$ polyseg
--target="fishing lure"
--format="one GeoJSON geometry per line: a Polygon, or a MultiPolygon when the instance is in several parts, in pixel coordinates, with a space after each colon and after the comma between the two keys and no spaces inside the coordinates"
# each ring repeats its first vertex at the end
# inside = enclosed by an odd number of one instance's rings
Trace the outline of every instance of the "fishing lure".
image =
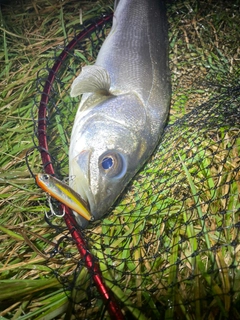
{"type": "Polygon", "coordinates": [[[87,202],[81,198],[81,196],[68,186],[68,185],[54,177],[48,174],[37,174],[36,177],[36,182],[41,189],[42,189],[54,198],[67,206],[73,210],[73,211],[89,221],[92,221],[93,219],[89,210],[89,208],[87,202]]]}

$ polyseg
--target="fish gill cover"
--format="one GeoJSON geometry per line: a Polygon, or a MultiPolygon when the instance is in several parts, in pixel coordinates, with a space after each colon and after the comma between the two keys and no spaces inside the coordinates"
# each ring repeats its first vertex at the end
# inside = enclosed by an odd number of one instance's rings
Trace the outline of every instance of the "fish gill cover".
{"type": "MultiPolygon", "coordinates": [[[[240,278],[239,221],[240,161],[239,157],[240,139],[240,88],[236,85],[218,87],[212,98],[206,97],[206,102],[200,105],[195,101],[190,102],[190,108],[183,117],[178,114],[187,98],[181,94],[181,81],[176,72],[173,76],[175,93],[179,90],[181,98],[179,102],[173,97],[173,111],[160,143],[151,158],[128,186],[111,213],[101,220],[89,225],[81,234],[95,262],[99,267],[103,281],[116,301],[126,319],[214,319],[221,318],[238,319],[240,315],[240,278]]],[[[36,135],[39,135],[39,124],[43,119],[37,117],[41,98],[47,97],[47,102],[39,108],[46,108],[44,135],[46,139],[48,151],[35,141],[39,151],[48,155],[47,161],[43,163],[43,170],[48,171],[50,166],[59,180],[68,178],[68,150],[72,126],[79,101],[77,98],[70,98],[70,86],[73,80],[79,73],[82,65],[94,62],[98,51],[111,25],[111,20],[104,16],[100,25],[93,21],[85,24],[84,37],[78,37],[78,29],[71,50],[67,45],[72,39],[66,40],[65,46],[56,48],[53,57],[38,74],[37,85],[39,94],[35,98],[33,113],[36,135]],[[59,68],[53,72],[52,66],[59,62],[59,68]],[[52,74],[52,82],[47,81],[49,74],[52,74]],[[45,93],[46,86],[50,91],[45,93]]],[[[84,257],[80,256],[76,249],[74,241],[65,226],[63,219],[53,216],[46,218],[53,228],[53,235],[58,241],[52,253],[56,257],[60,257],[55,265],[54,272],[63,285],[73,304],[74,314],[77,319],[108,319],[106,302],[99,293],[93,280],[94,272],[87,270],[84,257]],[[66,270],[66,263],[72,267],[66,270]]],[[[210,89],[201,78],[201,87],[196,89],[196,94],[203,95],[210,89]]],[[[173,49],[177,35],[173,33],[170,43],[173,49]]],[[[58,213],[59,207],[53,201],[54,210],[58,213]]],[[[188,35],[184,29],[184,37],[193,37],[193,34],[188,35]]],[[[171,61],[173,74],[176,61],[171,61]]],[[[179,10],[187,10],[179,4],[179,10]]]]}

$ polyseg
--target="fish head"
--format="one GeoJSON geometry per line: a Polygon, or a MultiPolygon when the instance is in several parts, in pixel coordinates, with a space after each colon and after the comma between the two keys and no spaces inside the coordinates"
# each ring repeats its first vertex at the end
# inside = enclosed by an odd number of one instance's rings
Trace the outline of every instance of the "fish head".
{"type": "MultiPolygon", "coordinates": [[[[90,110],[85,111],[76,118],[70,144],[69,162],[70,186],[85,199],[89,203],[92,216],[97,220],[107,213],[117,198],[134,175],[141,164],[147,149],[148,140],[144,133],[144,129],[146,129],[146,118],[144,110],[139,99],[135,96],[130,94],[121,96],[111,97],[90,110]]],[[[85,226],[87,222],[81,218],[80,225],[85,226]]]]}

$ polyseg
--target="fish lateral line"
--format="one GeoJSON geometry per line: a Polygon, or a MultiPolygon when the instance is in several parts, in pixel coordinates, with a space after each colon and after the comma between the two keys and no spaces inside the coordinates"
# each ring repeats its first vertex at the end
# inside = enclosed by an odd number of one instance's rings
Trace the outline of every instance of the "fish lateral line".
{"type": "Polygon", "coordinates": [[[65,183],[52,176],[48,174],[37,174],[35,178],[38,186],[44,191],[57,200],[70,208],[84,218],[89,221],[93,221],[94,219],[90,212],[87,202],[79,195],[65,183]]]}

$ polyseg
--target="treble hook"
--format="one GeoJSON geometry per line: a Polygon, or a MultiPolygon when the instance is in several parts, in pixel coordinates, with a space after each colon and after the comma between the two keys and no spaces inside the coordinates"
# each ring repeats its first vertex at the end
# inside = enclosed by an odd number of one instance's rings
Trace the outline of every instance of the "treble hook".
{"type": "MultiPolygon", "coordinates": [[[[63,208],[63,210],[62,214],[57,214],[54,209],[51,201],[51,197],[48,193],[47,196],[48,202],[50,209],[50,210],[52,214],[52,216],[55,216],[60,218],[64,217],[65,213],[65,208],[63,208]]],[[[48,218],[52,217],[51,216],[50,217],[46,211],[45,213],[46,217],[48,218]]]]}

